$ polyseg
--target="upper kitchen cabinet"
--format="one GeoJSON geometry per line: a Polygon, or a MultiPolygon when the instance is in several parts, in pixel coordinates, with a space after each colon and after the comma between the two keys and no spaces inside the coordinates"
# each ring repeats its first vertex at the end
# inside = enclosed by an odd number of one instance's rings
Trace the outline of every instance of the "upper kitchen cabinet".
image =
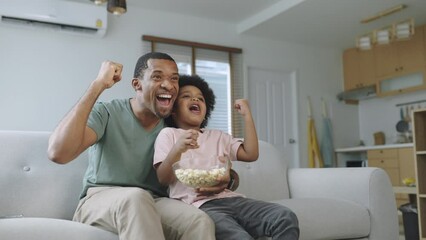
{"type": "Polygon", "coordinates": [[[344,92],[337,94],[338,99],[347,101],[352,100],[356,101],[376,96],[381,97],[426,89],[426,24],[415,28],[414,34],[409,40],[395,40],[388,44],[379,45],[375,43],[370,50],[361,50],[357,48],[346,49],[343,54],[344,92]]]}
{"type": "Polygon", "coordinates": [[[399,76],[421,70],[425,64],[424,41],[423,32],[424,26],[415,28],[415,33],[411,39],[392,42],[391,44],[385,45],[379,45],[374,47],[375,69],[375,74],[378,80],[382,80],[391,77],[399,76]]]}
{"type": "Polygon", "coordinates": [[[426,68],[425,59],[424,26],[416,28],[414,36],[410,40],[400,41],[396,41],[388,45],[378,46],[374,48],[375,75],[378,82],[378,95],[381,96],[393,95],[405,92],[413,91],[426,88],[426,85],[424,79],[426,68]]]}
{"type": "Polygon", "coordinates": [[[363,51],[356,48],[352,48],[344,51],[343,55],[344,79],[344,87],[346,91],[364,87],[367,86],[374,85],[376,81],[375,81],[374,58],[373,51],[371,50],[363,51]]]}

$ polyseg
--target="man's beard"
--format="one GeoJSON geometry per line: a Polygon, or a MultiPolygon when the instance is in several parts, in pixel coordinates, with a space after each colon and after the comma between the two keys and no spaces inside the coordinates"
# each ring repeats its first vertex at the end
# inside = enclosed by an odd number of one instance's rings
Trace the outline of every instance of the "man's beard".
{"type": "Polygon", "coordinates": [[[166,111],[160,111],[160,109],[156,108],[155,107],[156,112],[155,110],[155,115],[160,118],[166,118],[171,115],[172,110],[171,109],[166,111]]]}

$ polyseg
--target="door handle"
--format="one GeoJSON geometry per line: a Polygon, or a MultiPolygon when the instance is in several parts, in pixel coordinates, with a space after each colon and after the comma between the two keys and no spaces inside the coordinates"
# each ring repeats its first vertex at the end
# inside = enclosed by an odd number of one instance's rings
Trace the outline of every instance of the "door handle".
{"type": "Polygon", "coordinates": [[[291,144],[297,143],[296,142],[296,140],[291,138],[289,140],[290,145],[291,144]]]}

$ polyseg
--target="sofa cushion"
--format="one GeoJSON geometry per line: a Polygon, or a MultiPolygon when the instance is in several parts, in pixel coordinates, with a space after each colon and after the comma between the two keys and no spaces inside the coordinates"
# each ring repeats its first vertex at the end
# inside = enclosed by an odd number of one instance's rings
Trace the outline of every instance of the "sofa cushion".
{"type": "Polygon", "coordinates": [[[299,221],[299,226],[301,231],[300,240],[331,239],[356,239],[369,236],[370,230],[370,214],[366,208],[358,204],[344,200],[320,198],[302,198],[298,199],[285,199],[272,202],[275,202],[284,205],[293,210],[298,217],[299,221]]]}
{"type": "Polygon", "coordinates": [[[232,167],[239,175],[239,186],[235,192],[241,193],[248,197],[259,200],[270,201],[282,199],[288,199],[290,195],[289,192],[287,176],[287,165],[286,161],[282,159],[281,154],[273,145],[263,141],[259,141],[259,157],[257,161],[253,162],[246,162],[234,161],[232,167]]]}
{"type": "Polygon", "coordinates": [[[95,227],[80,223],[67,220],[54,219],[48,218],[11,218],[7,219],[0,219],[0,239],[5,240],[59,240],[57,239],[66,240],[73,240],[77,239],[82,240],[119,240],[118,236],[115,234],[95,227]]]}
{"type": "Polygon", "coordinates": [[[1,131],[0,138],[0,161],[1,165],[0,172],[0,216],[22,215],[26,217],[44,217],[51,218],[72,219],[75,210],[79,200],[79,196],[82,189],[82,179],[88,163],[87,158],[87,152],[85,152],[73,161],[65,165],[61,165],[54,163],[48,159],[47,154],[48,141],[50,132],[1,131]]]}

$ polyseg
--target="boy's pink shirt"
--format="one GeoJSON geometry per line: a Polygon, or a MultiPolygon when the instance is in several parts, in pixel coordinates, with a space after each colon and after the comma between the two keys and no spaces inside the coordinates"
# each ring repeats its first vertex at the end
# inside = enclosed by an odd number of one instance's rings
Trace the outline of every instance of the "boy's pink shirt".
{"type": "MultiPolygon", "coordinates": [[[[242,142],[241,139],[234,138],[228,134],[218,130],[213,130],[203,129],[203,133],[199,132],[198,142],[199,148],[189,150],[182,154],[181,159],[192,156],[201,156],[197,159],[207,159],[202,157],[215,155],[222,156],[227,156],[232,160],[237,160],[237,151],[242,142]]],[[[197,198],[196,194],[193,188],[187,187],[178,181],[177,181],[169,186],[169,197],[181,200],[189,204],[199,207],[204,203],[210,200],[229,197],[244,196],[226,189],[220,193],[209,197],[197,198]]],[[[153,164],[155,165],[161,162],[165,159],[175,143],[185,131],[184,129],[170,128],[164,128],[159,134],[156,140],[154,158],[153,164]]],[[[199,166],[202,166],[202,162],[199,162],[199,166]]]]}

